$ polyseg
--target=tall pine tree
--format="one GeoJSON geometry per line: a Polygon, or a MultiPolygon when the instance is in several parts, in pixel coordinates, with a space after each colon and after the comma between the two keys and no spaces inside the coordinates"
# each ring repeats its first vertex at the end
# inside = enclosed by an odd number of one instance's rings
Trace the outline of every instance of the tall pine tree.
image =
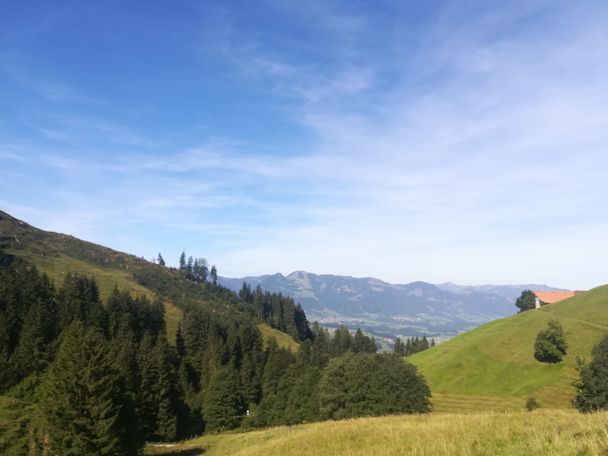
{"type": "Polygon", "coordinates": [[[66,330],[57,356],[50,368],[43,387],[43,395],[41,409],[48,426],[49,436],[49,444],[53,453],[65,456],[109,456],[131,454],[127,448],[126,437],[118,425],[121,412],[120,377],[114,366],[112,357],[106,341],[97,329],[86,329],[82,322],[76,321],[66,330]]]}
{"type": "Polygon", "coordinates": [[[242,419],[244,412],[244,406],[242,398],[239,392],[238,376],[235,370],[230,367],[221,367],[212,376],[204,394],[203,409],[203,414],[206,425],[206,431],[214,432],[228,430],[238,427],[242,419]]]}

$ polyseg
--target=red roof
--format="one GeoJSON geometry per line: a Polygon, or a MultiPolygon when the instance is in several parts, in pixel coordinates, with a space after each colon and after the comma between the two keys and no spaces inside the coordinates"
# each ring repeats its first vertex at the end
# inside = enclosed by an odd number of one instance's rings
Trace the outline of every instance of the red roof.
{"type": "Polygon", "coordinates": [[[534,295],[542,302],[548,304],[555,303],[574,296],[578,293],[574,291],[533,291],[534,295]]]}

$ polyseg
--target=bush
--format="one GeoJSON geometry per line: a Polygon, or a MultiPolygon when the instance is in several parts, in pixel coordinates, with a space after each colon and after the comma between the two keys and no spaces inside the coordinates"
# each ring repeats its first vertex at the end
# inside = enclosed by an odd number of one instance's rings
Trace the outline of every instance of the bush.
{"type": "Polygon", "coordinates": [[[526,409],[531,412],[532,411],[536,409],[540,408],[540,404],[536,398],[532,397],[531,397],[527,400],[526,405],[526,409]]]}
{"type": "Polygon", "coordinates": [[[556,363],[561,361],[563,357],[567,352],[567,345],[561,324],[557,320],[553,320],[548,323],[548,327],[538,333],[535,344],[535,350],[534,355],[537,360],[541,362],[552,363],[556,363]]]}
{"type": "Polygon", "coordinates": [[[430,391],[426,382],[413,365],[406,362],[399,356],[392,354],[348,353],[344,356],[332,359],[324,372],[319,384],[320,412],[322,418],[331,419],[338,419],[399,413],[425,413],[430,411],[430,391]]]}

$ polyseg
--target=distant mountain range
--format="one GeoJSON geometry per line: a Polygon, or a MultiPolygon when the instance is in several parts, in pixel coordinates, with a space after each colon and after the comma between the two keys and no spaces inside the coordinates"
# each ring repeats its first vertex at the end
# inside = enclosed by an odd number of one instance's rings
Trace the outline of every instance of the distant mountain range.
{"type": "Polygon", "coordinates": [[[297,271],[285,276],[279,273],[275,274],[240,278],[220,278],[221,284],[237,292],[245,281],[254,288],[258,285],[267,290],[290,296],[302,305],[309,319],[330,327],[342,324],[352,327],[359,327],[373,334],[384,337],[424,335],[447,338],[494,319],[511,315],[516,312],[515,301],[524,289],[545,290],[558,290],[549,286],[537,284],[462,286],[451,283],[433,284],[422,282],[414,282],[407,284],[390,284],[375,278],[357,278],[334,275],[322,275],[301,271],[297,271]]]}

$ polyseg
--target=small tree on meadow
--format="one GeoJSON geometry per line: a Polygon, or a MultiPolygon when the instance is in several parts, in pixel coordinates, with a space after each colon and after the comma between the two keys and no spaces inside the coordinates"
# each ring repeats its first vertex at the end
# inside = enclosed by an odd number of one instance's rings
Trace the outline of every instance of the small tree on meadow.
{"type": "Polygon", "coordinates": [[[565,338],[562,326],[557,320],[551,320],[548,324],[547,328],[539,332],[536,339],[534,356],[539,362],[556,363],[561,361],[563,357],[567,352],[568,347],[565,338]]]}

